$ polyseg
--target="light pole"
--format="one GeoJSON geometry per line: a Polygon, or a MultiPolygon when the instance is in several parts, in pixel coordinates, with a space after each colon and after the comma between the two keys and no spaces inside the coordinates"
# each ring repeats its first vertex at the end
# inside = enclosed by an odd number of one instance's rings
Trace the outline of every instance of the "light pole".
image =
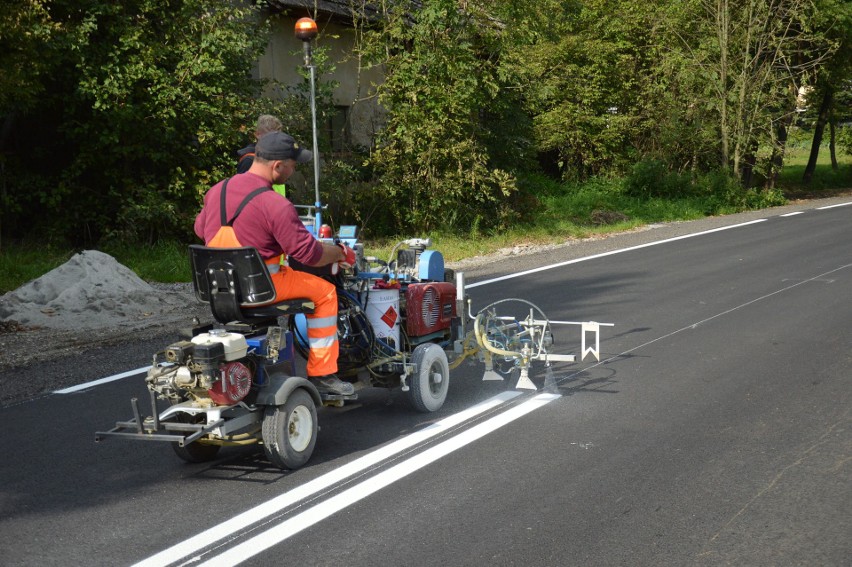
{"type": "Polygon", "coordinates": [[[305,66],[310,72],[310,100],[312,123],[314,175],[315,197],[315,210],[314,233],[318,234],[319,228],[322,224],[321,217],[322,206],[319,189],[319,161],[316,106],[316,68],[313,63],[311,42],[319,34],[316,22],[307,16],[298,20],[295,25],[295,37],[302,41],[305,61],[305,66]]]}

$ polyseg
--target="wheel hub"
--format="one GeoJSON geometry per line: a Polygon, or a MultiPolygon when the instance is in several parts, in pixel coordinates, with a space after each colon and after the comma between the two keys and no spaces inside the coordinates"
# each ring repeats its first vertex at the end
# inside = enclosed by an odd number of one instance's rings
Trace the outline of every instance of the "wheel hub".
{"type": "Polygon", "coordinates": [[[311,415],[309,409],[303,406],[299,406],[293,410],[288,419],[287,432],[291,447],[298,452],[304,451],[308,447],[311,440],[313,424],[311,415]]]}

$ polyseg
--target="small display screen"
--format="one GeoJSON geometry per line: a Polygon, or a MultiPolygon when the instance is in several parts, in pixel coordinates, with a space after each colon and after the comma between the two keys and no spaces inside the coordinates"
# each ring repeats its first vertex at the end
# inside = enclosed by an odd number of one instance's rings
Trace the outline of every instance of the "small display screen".
{"type": "Polygon", "coordinates": [[[353,225],[344,225],[339,227],[338,235],[340,238],[344,238],[348,239],[355,238],[357,227],[353,225]]]}

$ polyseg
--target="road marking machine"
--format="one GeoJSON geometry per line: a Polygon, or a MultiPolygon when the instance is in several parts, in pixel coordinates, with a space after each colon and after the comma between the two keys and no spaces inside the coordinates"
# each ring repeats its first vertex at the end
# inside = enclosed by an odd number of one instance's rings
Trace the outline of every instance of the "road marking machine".
{"type": "MultiPolygon", "coordinates": [[[[318,239],[345,244],[355,251],[355,264],[339,272],[336,265],[320,269],[291,264],[291,268],[310,271],[336,284],[338,300],[339,378],[355,385],[351,396],[319,391],[312,382],[296,373],[296,354],[307,357],[306,314],[313,313],[313,302],[299,299],[277,302],[270,272],[256,249],[250,247],[222,248],[191,245],[189,255],[196,298],[210,304],[214,322],[195,325],[188,337],[155,353],[145,379],[150,399],[150,413],[144,416],[137,398],[131,400],[133,417],[97,434],[95,439],[117,438],[169,442],[179,457],[192,463],[213,460],[223,446],[261,445],[271,464],[287,470],[304,466],[313,453],[318,433],[317,406],[343,406],[358,398],[358,392],[368,387],[401,388],[417,411],[434,413],[444,405],[450,382],[450,372],[466,360],[484,363],[483,380],[499,380],[517,374],[516,388],[536,390],[528,372],[535,361],[545,364],[546,384],[553,381],[550,365],[555,362],[575,362],[575,355],[555,354],[552,325],[579,325],[581,333],[581,360],[590,355],[600,358],[600,328],[608,323],[552,321],[533,303],[519,298],[496,301],[473,314],[471,300],[465,296],[464,274],[445,269],[443,254],[431,248],[430,239],[414,238],[399,242],[388,258],[366,257],[355,226],[340,226],[336,235],[322,221],[323,206],[319,198],[318,169],[315,158],[316,204],[303,208],[302,222],[318,239]],[[169,407],[158,409],[158,400],[169,407]]],[[[306,44],[306,65],[310,59],[310,28],[306,44]]],[[[313,68],[310,64],[314,120],[313,68]]],[[[314,127],[314,156],[318,155],[314,127]]]]}

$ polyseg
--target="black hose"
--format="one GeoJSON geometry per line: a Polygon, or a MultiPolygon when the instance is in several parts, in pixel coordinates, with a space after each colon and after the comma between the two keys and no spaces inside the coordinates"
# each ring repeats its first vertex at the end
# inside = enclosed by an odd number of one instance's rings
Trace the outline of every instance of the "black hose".
{"type": "MultiPolygon", "coordinates": [[[[338,289],[338,342],[339,346],[338,365],[340,371],[353,370],[367,365],[371,360],[371,356],[375,343],[375,333],[359,303],[345,291],[338,289]]],[[[295,317],[290,317],[289,329],[293,334],[295,348],[302,357],[307,360],[309,351],[308,339],[299,332],[295,317]]]]}

